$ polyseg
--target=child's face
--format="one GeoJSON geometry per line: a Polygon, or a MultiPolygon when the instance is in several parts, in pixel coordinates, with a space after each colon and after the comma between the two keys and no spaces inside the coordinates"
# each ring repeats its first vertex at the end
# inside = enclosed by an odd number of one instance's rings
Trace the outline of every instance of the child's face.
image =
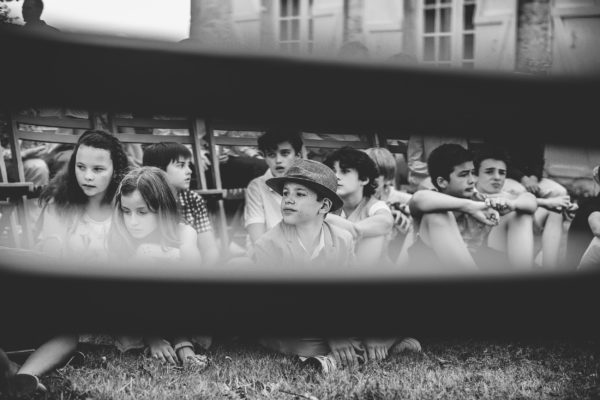
{"type": "Polygon", "coordinates": [[[151,211],[148,207],[140,192],[137,190],[127,195],[121,195],[121,210],[125,226],[132,237],[136,239],[142,239],[146,238],[156,231],[158,224],[158,217],[156,213],[151,211]]]}
{"type": "Polygon", "coordinates": [[[170,185],[176,188],[177,191],[182,190],[189,189],[190,185],[192,171],[191,166],[191,160],[180,156],[177,160],[172,161],[166,168],[167,179],[170,185]]]}
{"type": "Polygon", "coordinates": [[[379,175],[376,180],[377,186],[375,197],[380,200],[385,201],[387,200],[392,189],[394,185],[394,180],[386,180],[383,175],[379,175]]]}
{"type": "Polygon", "coordinates": [[[479,191],[485,194],[496,194],[502,191],[506,178],[507,170],[505,162],[500,160],[490,159],[486,159],[481,162],[477,177],[477,181],[476,186],[479,191]]]}
{"type": "Polygon", "coordinates": [[[300,184],[289,182],[284,184],[282,195],[281,209],[284,222],[293,225],[298,225],[307,222],[314,221],[320,214],[324,214],[323,207],[324,200],[317,202],[317,194],[312,190],[300,184]]]}
{"type": "Polygon", "coordinates": [[[101,149],[84,145],[81,145],[77,151],[75,163],[75,173],[77,181],[86,196],[90,198],[98,197],[103,198],[107,189],[111,182],[113,174],[113,165],[109,151],[105,149],[101,149]]]}
{"type": "Polygon", "coordinates": [[[338,184],[337,193],[339,196],[343,198],[356,193],[363,193],[363,188],[368,182],[368,180],[362,182],[359,178],[359,175],[357,170],[353,168],[347,168],[341,169],[338,160],[334,164],[334,171],[336,175],[338,184]]]}
{"type": "Polygon", "coordinates": [[[270,169],[273,176],[276,177],[282,177],[291,165],[298,157],[292,146],[289,142],[278,143],[276,150],[269,150],[264,155],[267,164],[270,169]]]}
{"type": "Polygon", "coordinates": [[[468,198],[472,197],[474,190],[474,168],[472,160],[454,167],[448,181],[442,178],[438,178],[442,193],[443,193],[457,197],[468,198]]]}

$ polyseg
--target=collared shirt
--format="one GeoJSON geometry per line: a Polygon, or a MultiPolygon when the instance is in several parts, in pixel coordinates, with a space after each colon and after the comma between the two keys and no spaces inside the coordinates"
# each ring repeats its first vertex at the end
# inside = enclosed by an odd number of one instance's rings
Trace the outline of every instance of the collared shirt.
{"type": "Polygon", "coordinates": [[[312,255],[309,254],[299,240],[296,227],[282,221],[259,238],[255,245],[254,259],[260,265],[284,267],[304,266],[333,268],[343,266],[353,265],[355,260],[353,240],[351,234],[345,230],[331,225],[324,220],[321,232],[322,241],[312,255]]]}
{"type": "Polygon", "coordinates": [[[197,233],[201,233],[211,231],[212,228],[207,209],[205,200],[198,194],[188,189],[178,192],[178,202],[181,208],[181,214],[187,224],[193,227],[197,233]]]}
{"type": "Polygon", "coordinates": [[[266,181],[274,176],[269,168],[264,175],[254,179],[250,182],[246,191],[246,199],[244,211],[244,226],[247,227],[252,224],[258,223],[265,224],[266,230],[270,230],[282,220],[281,207],[282,196],[277,193],[267,186],[266,181]]]}
{"type": "MultiPolygon", "coordinates": [[[[322,250],[324,249],[325,245],[324,235],[324,231],[325,230],[321,229],[319,237],[319,242],[318,244],[310,255],[309,260],[313,260],[318,257],[322,250]]],[[[299,236],[298,237],[298,241],[303,250],[308,254],[310,253],[308,251],[302,242],[299,236]]]]}

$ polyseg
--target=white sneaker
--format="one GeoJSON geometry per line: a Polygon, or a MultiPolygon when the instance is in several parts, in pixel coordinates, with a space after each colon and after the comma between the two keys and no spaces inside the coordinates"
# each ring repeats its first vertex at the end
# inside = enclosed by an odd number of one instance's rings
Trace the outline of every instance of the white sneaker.
{"type": "Polygon", "coordinates": [[[411,352],[420,353],[422,350],[421,346],[418,340],[410,337],[406,337],[400,341],[395,343],[392,347],[389,352],[391,354],[398,354],[407,351],[411,352]]]}

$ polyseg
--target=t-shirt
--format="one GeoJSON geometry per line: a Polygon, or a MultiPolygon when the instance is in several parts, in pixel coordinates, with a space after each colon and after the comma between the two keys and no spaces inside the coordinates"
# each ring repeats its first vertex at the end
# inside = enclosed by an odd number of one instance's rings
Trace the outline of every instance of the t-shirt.
{"type": "Polygon", "coordinates": [[[277,193],[267,186],[266,181],[274,176],[269,168],[265,174],[251,181],[246,191],[246,201],[244,211],[244,226],[247,227],[252,224],[258,223],[266,225],[266,230],[270,230],[282,220],[281,207],[282,196],[277,193]]]}
{"type": "Polygon", "coordinates": [[[201,233],[211,231],[212,227],[208,213],[205,200],[199,194],[188,189],[178,192],[178,201],[181,208],[181,213],[184,220],[187,223],[195,229],[197,233],[201,233]]]}
{"type": "Polygon", "coordinates": [[[163,247],[162,245],[153,243],[145,243],[138,246],[135,253],[133,257],[135,261],[148,261],[155,262],[157,261],[180,260],[181,257],[179,248],[167,247],[163,247]]]}
{"type": "Polygon", "coordinates": [[[111,216],[103,221],[97,221],[91,218],[87,213],[81,214],[74,213],[70,215],[66,215],[58,214],[54,205],[50,204],[44,210],[40,218],[42,218],[42,226],[38,238],[41,242],[52,238],[58,240],[60,248],[61,255],[66,258],[74,258],[95,261],[107,261],[108,257],[107,240],[111,224],[111,216]]]}

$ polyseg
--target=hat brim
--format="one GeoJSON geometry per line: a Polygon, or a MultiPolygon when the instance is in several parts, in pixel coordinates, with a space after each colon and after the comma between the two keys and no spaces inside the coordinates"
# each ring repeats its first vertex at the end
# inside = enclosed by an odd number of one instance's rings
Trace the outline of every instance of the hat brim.
{"type": "Polygon", "coordinates": [[[266,184],[278,194],[282,195],[284,184],[287,182],[292,182],[301,184],[309,188],[324,197],[329,198],[332,202],[332,207],[330,211],[335,211],[342,207],[343,203],[342,199],[336,193],[325,186],[310,180],[299,177],[288,176],[286,177],[281,177],[271,178],[266,181],[266,184]]]}

